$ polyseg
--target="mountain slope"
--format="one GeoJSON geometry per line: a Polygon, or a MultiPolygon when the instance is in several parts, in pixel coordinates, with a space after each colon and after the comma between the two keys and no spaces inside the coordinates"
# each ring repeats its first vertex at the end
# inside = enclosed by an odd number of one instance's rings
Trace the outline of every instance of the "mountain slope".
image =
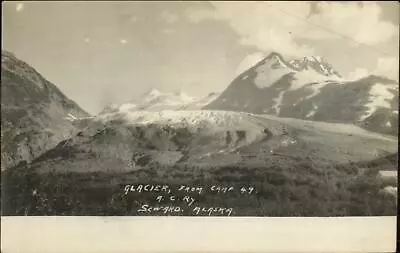
{"type": "Polygon", "coordinates": [[[154,112],[130,110],[121,108],[117,112],[107,113],[95,117],[89,126],[70,139],[64,141],[35,160],[32,165],[42,171],[74,171],[78,172],[99,171],[107,171],[116,172],[136,170],[145,167],[174,166],[178,164],[206,167],[233,165],[246,167],[279,165],[283,167],[295,166],[300,161],[312,163],[316,166],[327,166],[334,164],[365,161],[387,154],[397,152],[397,142],[395,138],[369,132],[354,126],[343,124],[333,125],[326,123],[276,118],[245,113],[221,111],[172,111],[154,112]]]}
{"type": "Polygon", "coordinates": [[[394,135],[398,134],[398,103],[399,91],[397,82],[383,77],[375,76],[369,76],[358,80],[350,81],[342,78],[337,71],[321,57],[308,57],[286,61],[280,54],[272,53],[270,55],[237,77],[219,97],[204,107],[204,109],[219,110],[242,111],[260,114],[269,114],[279,116],[338,123],[351,123],[372,131],[394,135]]]}
{"type": "Polygon", "coordinates": [[[212,186],[232,186],[236,191],[223,194],[212,192],[194,196],[195,202],[193,206],[181,205],[183,212],[171,214],[192,216],[194,206],[207,207],[212,206],[233,207],[233,216],[339,216],[394,215],[396,208],[394,197],[382,192],[383,186],[376,176],[379,170],[396,170],[397,162],[394,154],[398,153],[397,140],[393,137],[370,132],[348,124],[335,124],[238,112],[216,111],[169,111],[155,112],[131,110],[121,106],[117,111],[100,115],[93,118],[88,126],[74,136],[62,142],[36,159],[30,164],[21,163],[13,169],[2,173],[2,190],[5,194],[3,215],[165,215],[165,213],[139,211],[143,204],[154,206],[161,205],[156,199],[158,192],[126,192],[126,186],[169,185],[173,195],[183,197],[185,193],[178,190],[182,185],[204,187],[205,190],[212,186]],[[253,187],[255,194],[243,196],[243,187],[253,187]]]}
{"type": "Polygon", "coordinates": [[[67,118],[89,116],[75,102],[69,99],[53,84],[48,81],[43,77],[33,68],[26,63],[18,59],[11,53],[2,50],[1,81],[1,150],[2,170],[11,167],[23,160],[30,161],[47,150],[53,147],[60,141],[71,136],[76,130],[76,126],[67,118]]]}

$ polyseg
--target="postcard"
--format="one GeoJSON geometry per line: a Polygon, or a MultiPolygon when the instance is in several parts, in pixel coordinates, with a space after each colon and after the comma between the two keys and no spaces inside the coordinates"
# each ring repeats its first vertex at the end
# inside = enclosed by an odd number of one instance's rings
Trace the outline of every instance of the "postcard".
{"type": "Polygon", "coordinates": [[[1,74],[1,192],[2,252],[354,252],[395,252],[398,172],[399,42],[399,2],[214,1],[5,1],[2,6],[3,24],[1,74]]]}

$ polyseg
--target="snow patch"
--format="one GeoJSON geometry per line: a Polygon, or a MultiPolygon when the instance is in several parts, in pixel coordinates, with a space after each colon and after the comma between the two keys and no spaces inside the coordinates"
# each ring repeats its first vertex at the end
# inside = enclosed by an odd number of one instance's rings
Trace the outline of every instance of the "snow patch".
{"type": "Polygon", "coordinates": [[[273,63],[274,65],[279,64],[281,67],[286,68],[288,67],[281,59],[280,57],[275,57],[275,62],[273,63]]]}
{"type": "Polygon", "coordinates": [[[288,68],[272,69],[270,64],[265,63],[257,68],[256,69],[257,75],[254,81],[256,86],[259,88],[266,88],[271,86],[285,75],[290,73],[294,71],[288,68]]]}
{"type": "Polygon", "coordinates": [[[63,118],[69,121],[73,121],[79,119],[70,113],[69,113],[66,115],[68,116],[63,118]]]}
{"type": "Polygon", "coordinates": [[[304,70],[296,72],[295,76],[295,80],[293,80],[289,90],[296,90],[301,88],[311,83],[315,83],[316,82],[321,83],[325,81],[326,82],[342,82],[342,79],[335,76],[326,76],[322,75],[313,69],[307,69],[309,70],[304,70]]]}
{"type": "Polygon", "coordinates": [[[70,118],[74,120],[78,118],[76,117],[70,113],[68,113],[68,115],[70,118]]]}
{"type": "Polygon", "coordinates": [[[376,83],[376,84],[372,86],[369,92],[369,102],[365,105],[368,109],[364,115],[360,117],[360,121],[361,121],[369,117],[380,107],[387,108],[391,109],[390,103],[386,100],[390,100],[394,98],[394,94],[392,93],[387,89],[391,88],[381,83],[376,83]]]}
{"type": "Polygon", "coordinates": [[[69,113],[66,115],[68,116],[63,118],[72,122],[73,121],[88,119],[94,118],[94,116],[84,117],[75,117],[73,114],[69,113]]]}
{"type": "Polygon", "coordinates": [[[327,75],[331,74],[329,70],[325,68],[326,67],[322,64],[319,65],[319,66],[325,75],[327,75]]]}
{"type": "Polygon", "coordinates": [[[278,54],[274,54],[273,56],[269,58],[267,62],[268,64],[268,65],[276,67],[277,65],[281,68],[288,68],[288,64],[287,66],[278,54]]]}
{"type": "Polygon", "coordinates": [[[308,118],[314,116],[317,111],[318,107],[318,105],[317,107],[314,103],[313,105],[313,109],[307,113],[306,118],[308,118]]]}
{"type": "Polygon", "coordinates": [[[282,104],[283,96],[285,92],[286,91],[280,91],[278,97],[273,99],[274,102],[275,100],[275,105],[271,107],[276,110],[276,115],[279,115],[280,111],[280,108],[282,104]]]}

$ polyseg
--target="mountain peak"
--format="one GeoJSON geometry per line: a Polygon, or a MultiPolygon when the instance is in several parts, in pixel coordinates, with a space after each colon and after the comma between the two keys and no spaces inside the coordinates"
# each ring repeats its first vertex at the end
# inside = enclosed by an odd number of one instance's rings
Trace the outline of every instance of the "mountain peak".
{"type": "Polygon", "coordinates": [[[282,55],[276,52],[271,52],[270,54],[261,61],[261,63],[265,64],[266,63],[270,64],[272,68],[286,68],[288,67],[288,63],[285,60],[282,55]]]}
{"type": "Polygon", "coordinates": [[[323,62],[325,61],[323,57],[319,56],[305,56],[304,58],[303,56],[303,61],[318,62],[323,62]]]}
{"type": "Polygon", "coordinates": [[[282,55],[277,52],[273,51],[266,57],[266,59],[270,59],[276,57],[281,57],[282,59],[282,55]]]}
{"type": "Polygon", "coordinates": [[[296,58],[289,61],[289,63],[291,67],[298,71],[307,70],[312,69],[325,76],[332,76],[341,77],[341,75],[326,61],[324,57],[320,56],[305,56],[301,58],[296,58]]]}
{"type": "Polygon", "coordinates": [[[287,61],[280,53],[275,52],[271,52],[266,58],[259,63],[262,64],[268,63],[273,69],[287,69],[291,71],[300,72],[304,70],[310,70],[310,69],[314,70],[320,74],[324,76],[334,76],[341,77],[341,75],[326,61],[324,57],[315,55],[309,56],[304,56],[299,58],[295,58],[287,61]]]}

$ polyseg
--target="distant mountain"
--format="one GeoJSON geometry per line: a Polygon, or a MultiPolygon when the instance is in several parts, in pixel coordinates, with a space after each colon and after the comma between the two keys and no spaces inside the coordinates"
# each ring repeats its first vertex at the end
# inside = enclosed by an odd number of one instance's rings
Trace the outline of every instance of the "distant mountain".
{"type": "Polygon", "coordinates": [[[154,88],[144,94],[137,99],[121,104],[111,104],[106,106],[100,114],[115,112],[119,110],[124,110],[149,111],[178,110],[197,110],[203,107],[208,104],[215,99],[219,94],[215,93],[211,93],[207,96],[203,98],[199,99],[190,96],[183,92],[167,93],[160,92],[160,91],[154,88]]]}
{"type": "Polygon", "coordinates": [[[77,128],[74,124],[73,120],[79,117],[85,117],[90,116],[75,103],[75,102],[69,99],[53,84],[48,81],[33,68],[26,63],[16,57],[10,52],[2,51],[1,79],[1,169],[3,170],[12,166],[23,160],[30,161],[47,150],[53,147],[60,141],[69,137],[76,132],[77,128]]]}
{"type": "Polygon", "coordinates": [[[293,59],[286,61],[279,53],[272,53],[249,69],[238,76],[219,97],[207,105],[203,109],[219,110],[242,111],[260,114],[269,114],[281,117],[288,117],[319,121],[354,124],[371,131],[387,134],[398,135],[398,104],[399,90],[397,82],[384,77],[371,75],[358,80],[345,80],[324,58],[315,56],[293,59]]]}
{"type": "Polygon", "coordinates": [[[140,98],[132,100],[122,104],[111,104],[107,106],[103,110],[100,114],[113,112],[119,108],[124,109],[132,109],[146,111],[174,110],[180,109],[182,107],[195,101],[196,99],[182,92],[168,93],[164,93],[154,88],[149,91],[141,96],[140,98]]]}

